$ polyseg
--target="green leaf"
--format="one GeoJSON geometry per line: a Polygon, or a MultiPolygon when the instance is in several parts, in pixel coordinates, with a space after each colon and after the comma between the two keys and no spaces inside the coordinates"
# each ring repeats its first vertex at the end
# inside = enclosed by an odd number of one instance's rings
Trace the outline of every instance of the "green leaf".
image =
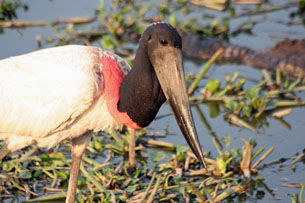
{"type": "Polygon", "coordinates": [[[34,178],[37,178],[42,176],[43,172],[39,170],[37,171],[35,171],[33,175],[34,178]]]}
{"type": "Polygon", "coordinates": [[[219,104],[216,102],[210,102],[206,104],[205,104],[209,109],[209,116],[212,118],[217,118],[219,116],[220,112],[219,104]]]}
{"type": "Polygon", "coordinates": [[[183,4],[187,2],[187,0],[178,0],[177,2],[181,4],[183,4]]]}
{"type": "Polygon", "coordinates": [[[104,146],[103,145],[102,143],[98,141],[94,141],[93,144],[94,144],[94,148],[98,150],[99,151],[103,151],[104,146]]]}
{"type": "Polygon", "coordinates": [[[54,160],[57,160],[66,161],[66,159],[64,155],[60,152],[54,152],[50,154],[49,153],[49,157],[54,160]]]}
{"type": "Polygon", "coordinates": [[[40,154],[39,157],[41,158],[42,162],[46,162],[51,163],[52,161],[50,157],[46,154],[40,154]]]}
{"type": "Polygon", "coordinates": [[[76,197],[77,202],[81,203],[85,202],[81,194],[77,194],[76,197]]]}
{"type": "Polygon", "coordinates": [[[85,178],[81,177],[81,179],[80,177],[77,183],[77,186],[79,187],[83,187],[88,184],[87,183],[87,182],[85,178]]]}
{"type": "Polygon", "coordinates": [[[179,153],[183,153],[188,152],[186,151],[190,148],[180,145],[175,145],[176,147],[176,152],[179,153]]]}
{"type": "Polygon", "coordinates": [[[125,201],[129,198],[125,195],[121,195],[120,197],[119,195],[119,199],[123,201],[123,202],[127,202],[125,201]]]}
{"type": "Polygon", "coordinates": [[[132,186],[128,186],[125,190],[126,192],[131,194],[132,193],[135,191],[136,191],[137,187],[137,185],[130,185],[132,186]]]}
{"type": "Polygon", "coordinates": [[[189,147],[187,147],[180,145],[175,145],[176,147],[176,152],[178,160],[180,160],[184,159],[185,156],[184,156],[187,151],[188,151],[189,147]]]}
{"type": "Polygon", "coordinates": [[[152,151],[150,154],[150,158],[152,162],[157,163],[155,162],[162,161],[164,159],[165,159],[166,156],[165,156],[164,152],[160,151],[152,151]]]}
{"type": "Polygon", "coordinates": [[[186,187],[183,186],[178,188],[179,193],[183,195],[184,198],[186,194],[186,187]]]}
{"type": "Polygon", "coordinates": [[[244,116],[249,117],[251,116],[252,108],[252,107],[247,104],[243,104],[242,107],[242,109],[244,116]]]}
{"type": "Polygon", "coordinates": [[[68,175],[64,172],[60,171],[59,170],[56,174],[64,180],[67,180],[68,179],[68,175]]]}
{"type": "Polygon", "coordinates": [[[121,13],[122,14],[124,15],[125,14],[129,12],[132,8],[130,6],[126,6],[122,8],[121,13]]]}
{"type": "Polygon", "coordinates": [[[239,149],[233,148],[232,147],[231,151],[238,160],[240,162],[242,159],[242,155],[240,153],[239,149]]]}
{"type": "Polygon", "coordinates": [[[101,43],[102,48],[110,50],[113,50],[115,47],[114,42],[106,35],[105,34],[102,38],[102,45],[101,43]]]}
{"type": "Polygon", "coordinates": [[[32,178],[32,176],[31,172],[27,169],[22,169],[24,170],[21,170],[19,174],[19,178],[24,179],[28,179],[32,178]]]}
{"type": "Polygon", "coordinates": [[[227,167],[226,163],[222,158],[218,157],[216,159],[216,163],[222,174],[223,173],[224,174],[225,173],[227,168],[225,167],[227,167]]]}
{"type": "Polygon", "coordinates": [[[265,179],[263,175],[259,174],[257,175],[256,176],[256,180],[260,181],[264,181],[265,179]]]}
{"type": "Polygon", "coordinates": [[[176,16],[174,14],[170,14],[169,19],[169,23],[174,27],[178,26],[177,25],[176,16]]]}
{"type": "Polygon", "coordinates": [[[238,107],[238,102],[233,100],[231,100],[226,104],[225,105],[226,107],[232,111],[236,110],[238,107]]]}
{"type": "Polygon", "coordinates": [[[211,78],[209,78],[209,81],[205,87],[205,89],[213,93],[214,93],[219,90],[220,84],[219,80],[214,80],[211,78]]]}
{"type": "Polygon", "coordinates": [[[159,12],[162,14],[166,14],[168,11],[168,3],[164,2],[162,3],[160,3],[159,6],[159,12]]]}
{"type": "Polygon", "coordinates": [[[15,168],[16,164],[16,163],[11,162],[13,161],[9,161],[7,162],[3,162],[3,163],[2,169],[5,171],[9,172],[13,169],[15,168]]]}

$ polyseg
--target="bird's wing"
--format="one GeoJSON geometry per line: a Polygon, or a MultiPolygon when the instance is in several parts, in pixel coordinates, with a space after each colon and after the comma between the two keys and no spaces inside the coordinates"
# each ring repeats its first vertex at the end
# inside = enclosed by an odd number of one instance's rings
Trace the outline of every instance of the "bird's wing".
{"type": "Polygon", "coordinates": [[[67,46],[63,47],[47,49],[20,56],[10,58],[0,61],[0,135],[5,133],[35,137],[44,137],[53,132],[64,128],[72,123],[87,110],[88,110],[102,91],[102,79],[100,74],[98,77],[99,71],[98,50],[81,46],[67,46]]]}

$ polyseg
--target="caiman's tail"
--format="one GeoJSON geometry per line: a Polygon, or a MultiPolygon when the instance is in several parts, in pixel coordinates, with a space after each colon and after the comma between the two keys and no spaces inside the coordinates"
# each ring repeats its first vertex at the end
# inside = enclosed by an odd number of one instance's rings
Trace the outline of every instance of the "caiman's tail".
{"type": "Polygon", "coordinates": [[[206,60],[210,58],[218,49],[223,48],[224,50],[223,54],[217,59],[222,62],[226,62],[242,64],[246,64],[255,67],[268,70],[273,71],[278,68],[283,71],[294,77],[298,76],[300,72],[304,72],[303,74],[305,77],[305,40],[296,40],[292,44],[293,40],[285,40],[279,43],[274,47],[265,51],[258,51],[250,49],[249,48],[236,45],[233,45],[218,39],[208,37],[189,34],[190,33],[181,32],[183,43],[183,52],[185,56],[204,59],[206,60]]]}

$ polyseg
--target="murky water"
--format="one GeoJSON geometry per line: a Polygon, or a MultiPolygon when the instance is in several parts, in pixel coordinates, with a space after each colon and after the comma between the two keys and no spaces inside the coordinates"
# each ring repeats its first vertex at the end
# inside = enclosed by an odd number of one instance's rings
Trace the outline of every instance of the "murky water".
{"type": "MultiPolygon", "coordinates": [[[[268,125],[258,129],[258,133],[230,125],[224,120],[222,114],[215,118],[211,118],[209,108],[205,105],[199,105],[216,135],[221,139],[222,137],[231,136],[233,141],[230,147],[240,148],[243,144],[241,137],[248,139],[252,137],[256,140],[259,146],[263,146],[268,150],[271,146],[275,146],[275,151],[264,161],[264,163],[284,157],[291,157],[297,152],[301,152],[305,147],[305,122],[304,118],[305,108],[295,108],[290,115],[283,117],[292,126],[288,129],[275,119],[271,118],[267,118],[268,125]]],[[[296,39],[305,38],[305,30],[303,25],[299,25],[287,26],[275,21],[282,21],[286,22],[291,11],[296,10],[296,7],[292,7],[265,14],[239,18],[231,21],[230,25],[232,29],[242,21],[255,19],[260,22],[253,28],[253,35],[242,34],[237,37],[230,38],[230,42],[255,49],[262,49],[273,46],[277,42],[285,38],[296,39]]],[[[18,10],[18,20],[43,20],[52,21],[58,18],[84,16],[94,17],[95,8],[100,4],[98,0],[85,1],[79,0],[56,0],[52,1],[44,0],[28,0],[23,2],[29,6],[29,11],[18,10]]],[[[31,27],[19,29],[4,29],[2,34],[0,34],[0,59],[29,52],[37,49],[38,47],[35,37],[40,34],[43,38],[53,37],[54,33],[50,27],[31,27]]],[[[299,193],[299,189],[283,187],[279,184],[285,183],[284,180],[290,183],[297,182],[305,182],[305,164],[300,162],[296,164],[296,170],[292,171],[289,166],[283,167],[283,170],[278,170],[279,165],[259,171],[265,178],[265,183],[273,191],[275,198],[266,192],[262,202],[289,202],[290,198],[286,193],[299,193]]],[[[214,65],[208,74],[214,78],[223,80],[226,74],[231,74],[239,71],[239,75],[257,82],[261,79],[261,72],[251,67],[243,65],[214,65]]],[[[175,135],[169,135],[162,140],[182,144],[186,144],[173,117],[169,116],[155,121],[150,125],[149,129],[162,131],[165,125],[169,126],[167,130],[175,135]]],[[[200,138],[204,151],[211,151],[212,155],[218,155],[208,131],[202,123],[197,112],[193,108],[193,113],[200,138]]],[[[186,72],[198,72],[204,63],[199,64],[187,59],[185,63],[186,72]]],[[[167,105],[161,108],[159,115],[170,111],[167,105]]],[[[239,6],[237,12],[253,7],[254,6],[239,6]]],[[[204,80],[201,83],[202,86],[208,80],[204,80]]],[[[285,1],[278,1],[273,2],[282,3],[285,1]]],[[[254,85],[250,81],[247,85],[254,85]]],[[[203,10],[198,8],[198,13],[203,10]]],[[[214,11],[207,11],[209,12],[218,13],[214,11]]],[[[51,43],[45,46],[52,46],[51,43]]],[[[289,164],[286,161],[284,165],[289,164]]],[[[304,97],[304,93],[300,96],[304,97]]]]}

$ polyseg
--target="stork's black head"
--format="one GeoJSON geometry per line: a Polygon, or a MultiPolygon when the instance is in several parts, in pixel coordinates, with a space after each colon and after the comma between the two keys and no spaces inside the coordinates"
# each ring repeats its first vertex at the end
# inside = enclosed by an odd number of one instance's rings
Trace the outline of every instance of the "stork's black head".
{"type": "Polygon", "coordinates": [[[180,49],[182,48],[182,41],[180,36],[175,28],[174,28],[170,25],[166,23],[154,23],[148,27],[142,35],[140,42],[140,44],[142,43],[146,45],[149,51],[150,50],[151,50],[168,46],[174,47],[180,49]]]}
{"type": "Polygon", "coordinates": [[[195,129],[185,84],[181,51],[182,45],[182,41],[180,36],[176,30],[168,24],[164,23],[154,23],[145,30],[141,38],[139,48],[134,62],[134,66],[123,82],[120,89],[120,98],[119,111],[125,111],[140,127],[145,127],[153,120],[162,104],[167,99],[175,116],[177,122],[183,134],[191,148],[199,160],[204,166],[204,160],[198,139],[196,129],[195,129]]]}

